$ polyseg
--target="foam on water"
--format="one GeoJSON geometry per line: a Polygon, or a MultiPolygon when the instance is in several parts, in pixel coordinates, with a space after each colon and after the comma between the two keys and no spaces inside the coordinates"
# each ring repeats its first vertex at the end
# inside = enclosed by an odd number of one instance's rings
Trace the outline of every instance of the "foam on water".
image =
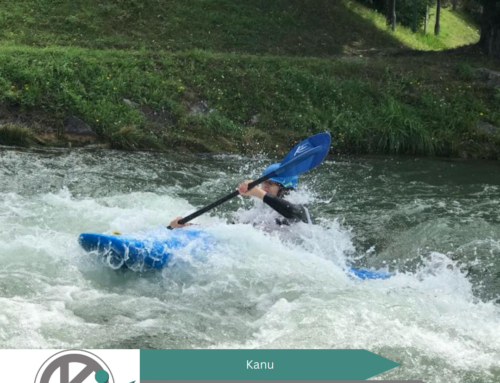
{"type": "MultiPolygon", "coordinates": [[[[9,183],[0,187],[0,348],[175,348],[198,347],[223,348],[364,348],[396,361],[403,366],[380,376],[386,379],[421,379],[427,382],[496,382],[500,380],[500,308],[494,301],[480,297],[468,269],[496,262],[490,258],[485,264],[477,252],[481,246],[498,253],[498,240],[492,237],[487,241],[471,230],[469,242],[459,244],[458,250],[448,253],[435,249],[416,252],[411,240],[423,241],[428,225],[445,234],[451,222],[445,220],[444,214],[464,216],[451,201],[432,202],[428,199],[414,204],[402,200],[385,220],[418,219],[432,206],[441,207],[440,221],[414,222],[409,228],[386,237],[389,244],[383,248],[377,243],[365,250],[356,245],[359,234],[356,227],[325,211],[318,226],[298,225],[282,230],[265,231],[247,222],[263,220],[261,207],[248,211],[249,201],[236,201],[226,213],[202,216],[197,221],[217,240],[207,257],[193,257],[188,252],[177,254],[177,261],[161,272],[144,274],[111,270],[79,248],[76,238],[83,231],[131,233],[168,224],[174,216],[188,214],[204,203],[206,189],[230,190],[247,172],[237,168],[230,172],[223,165],[228,158],[217,156],[212,167],[205,165],[206,179],[196,176],[203,188],[190,182],[191,171],[184,158],[177,167],[153,156],[116,153],[113,157],[118,174],[114,175],[102,161],[106,154],[78,153],[54,156],[43,154],[7,152],[0,159],[5,166],[2,175],[9,183]],[[396,275],[388,280],[361,281],[346,274],[347,265],[354,263],[389,267],[396,275]],[[410,261],[405,264],[394,262],[397,257],[410,261]]],[[[295,197],[324,207],[332,197],[340,205],[342,185],[337,184],[328,193],[304,190],[295,197]]],[[[355,211],[361,206],[344,204],[342,209],[355,211]]],[[[264,160],[249,172],[256,175],[264,160]]],[[[193,169],[199,169],[196,160],[191,159],[193,169]]],[[[370,171],[371,166],[363,165],[361,172],[370,171]]],[[[233,161],[248,161],[243,157],[236,157],[233,161]]],[[[470,225],[481,225],[476,218],[470,225]]]]}

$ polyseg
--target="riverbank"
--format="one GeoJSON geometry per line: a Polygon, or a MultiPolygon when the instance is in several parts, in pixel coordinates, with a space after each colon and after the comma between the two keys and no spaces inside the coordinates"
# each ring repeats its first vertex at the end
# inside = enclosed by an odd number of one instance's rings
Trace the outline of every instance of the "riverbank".
{"type": "Polygon", "coordinates": [[[108,51],[74,48],[1,47],[0,52],[0,93],[2,109],[0,144],[69,146],[98,143],[124,150],[182,148],[194,151],[217,152],[269,152],[287,150],[291,144],[310,134],[326,130],[332,133],[335,150],[346,153],[409,153],[423,155],[498,158],[500,153],[500,107],[499,78],[480,68],[498,68],[499,64],[479,57],[473,49],[430,53],[407,52],[388,56],[340,56],[328,59],[218,53],[195,50],[181,53],[142,51],[108,51]]]}
{"type": "Polygon", "coordinates": [[[196,152],[256,153],[282,154],[294,143],[313,133],[326,130],[332,133],[334,150],[343,153],[388,153],[467,157],[498,158],[500,151],[499,125],[500,75],[487,70],[500,71],[500,63],[486,60],[474,47],[448,51],[444,50],[478,41],[478,25],[461,11],[442,10],[442,33],[438,36],[400,26],[393,32],[386,27],[384,16],[359,2],[348,0],[333,2],[326,0],[290,0],[238,2],[227,0],[192,0],[189,4],[173,0],[101,1],[98,6],[85,1],[63,2],[54,8],[52,0],[20,0],[5,4],[1,11],[0,54],[0,145],[82,146],[91,145],[127,150],[153,150],[184,149],[196,152]]]}

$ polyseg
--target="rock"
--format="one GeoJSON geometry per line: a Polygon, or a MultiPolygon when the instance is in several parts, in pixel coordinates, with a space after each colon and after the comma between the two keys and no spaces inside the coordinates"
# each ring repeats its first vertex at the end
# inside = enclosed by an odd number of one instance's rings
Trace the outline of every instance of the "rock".
{"type": "Polygon", "coordinates": [[[191,105],[189,109],[189,115],[192,116],[207,115],[213,112],[213,108],[212,110],[208,105],[206,101],[197,101],[197,102],[191,105]]]}
{"type": "Polygon", "coordinates": [[[476,69],[476,74],[478,74],[488,85],[493,86],[500,86],[500,72],[498,72],[485,68],[480,68],[476,69]]]}
{"type": "Polygon", "coordinates": [[[479,130],[484,133],[486,133],[490,135],[495,135],[500,132],[500,128],[498,127],[483,121],[480,121],[477,126],[478,130],[479,130]]]}
{"type": "Polygon", "coordinates": [[[251,117],[250,124],[252,125],[256,125],[260,120],[260,114],[256,114],[251,117]]]}
{"type": "Polygon", "coordinates": [[[123,103],[128,106],[135,109],[139,109],[140,105],[128,99],[123,99],[123,103]]]}
{"type": "Polygon", "coordinates": [[[47,145],[47,141],[44,138],[36,136],[34,137],[34,141],[40,145],[44,145],[43,146],[47,145]]]}
{"type": "Polygon", "coordinates": [[[97,136],[87,124],[77,117],[73,116],[67,116],[64,121],[64,134],[72,136],[76,136],[92,138],[96,138],[97,136]]]}

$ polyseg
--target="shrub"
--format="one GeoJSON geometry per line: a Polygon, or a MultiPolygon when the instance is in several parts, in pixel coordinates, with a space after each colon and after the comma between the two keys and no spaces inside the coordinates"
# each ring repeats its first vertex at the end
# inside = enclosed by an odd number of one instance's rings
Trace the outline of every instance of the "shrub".
{"type": "Polygon", "coordinates": [[[34,135],[32,131],[26,127],[18,124],[7,124],[0,127],[0,144],[3,145],[24,146],[28,146],[34,142],[34,135]]]}

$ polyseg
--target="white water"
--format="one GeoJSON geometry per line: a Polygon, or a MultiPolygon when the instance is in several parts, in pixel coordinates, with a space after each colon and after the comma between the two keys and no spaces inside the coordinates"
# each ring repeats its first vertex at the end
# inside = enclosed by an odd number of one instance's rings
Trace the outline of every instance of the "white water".
{"type": "MultiPolygon", "coordinates": [[[[257,169],[212,169],[204,180],[200,164],[161,164],[160,158],[119,153],[107,163],[95,154],[75,153],[60,157],[8,151],[0,154],[0,305],[0,348],[168,348],[204,347],[219,348],[365,348],[403,365],[379,377],[386,379],[419,379],[429,382],[500,382],[500,310],[498,305],[478,298],[462,266],[443,253],[431,251],[412,272],[396,272],[395,277],[382,281],[362,281],[348,277],[344,271],[347,260],[370,257],[356,249],[352,228],[334,217],[324,216],[318,226],[297,225],[292,236],[284,236],[277,231],[267,233],[248,224],[227,224],[228,215],[204,216],[197,220],[218,240],[216,246],[205,260],[179,255],[183,262],[160,273],[126,273],[109,269],[80,249],[76,240],[79,232],[119,230],[124,233],[156,227],[196,209],[187,200],[194,199],[199,207],[208,188],[227,189],[226,185],[257,169]],[[220,175],[220,183],[213,179],[214,172],[220,175]],[[168,169],[160,175],[162,166],[168,169]]],[[[334,195],[308,192],[307,188],[299,196],[312,202],[326,201],[334,195]]]]}

